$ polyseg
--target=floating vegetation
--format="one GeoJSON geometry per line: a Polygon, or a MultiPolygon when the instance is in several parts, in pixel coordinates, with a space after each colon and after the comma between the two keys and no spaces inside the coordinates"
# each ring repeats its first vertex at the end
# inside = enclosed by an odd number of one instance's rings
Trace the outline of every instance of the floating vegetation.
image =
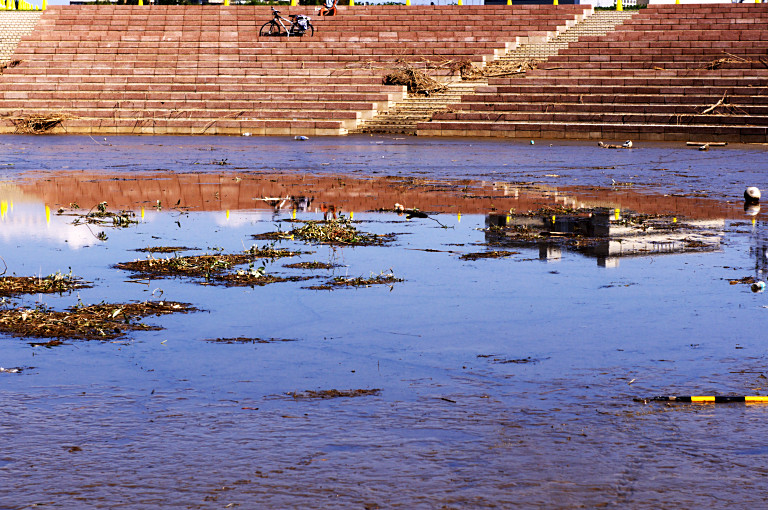
{"type": "Polygon", "coordinates": [[[367,246],[374,245],[382,245],[392,240],[393,235],[377,235],[358,231],[349,218],[341,217],[337,219],[322,221],[307,221],[303,226],[294,228],[288,232],[273,232],[252,236],[258,239],[292,239],[315,243],[337,245],[367,246]]]}
{"type": "Polygon", "coordinates": [[[377,395],[381,394],[381,389],[366,389],[344,390],[331,389],[331,390],[314,391],[310,390],[302,392],[288,392],[287,395],[295,399],[321,399],[342,398],[346,398],[377,395]]]}
{"type": "Polygon", "coordinates": [[[177,276],[196,277],[208,280],[238,265],[251,264],[249,270],[236,273],[232,277],[247,277],[252,280],[265,276],[263,267],[254,270],[253,263],[255,259],[274,259],[293,256],[303,253],[299,252],[281,249],[276,249],[272,246],[261,248],[254,246],[244,252],[237,254],[210,254],[191,256],[177,256],[165,258],[156,258],[151,255],[146,259],[115,264],[115,268],[131,271],[139,277],[149,277],[160,278],[177,276]]]}
{"type": "Polygon", "coordinates": [[[740,279],[737,279],[729,280],[730,285],[745,284],[746,284],[750,285],[758,282],[758,281],[755,277],[749,276],[747,276],[740,279]]]}
{"type": "MultiPolygon", "coordinates": [[[[105,200],[93,207],[85,214],[81,214],[75,213],[74,225],[78,225],[82,223],[89,224],[96,224],[101,226],[126,227],[139,223],[135,218],[136,216],[135,212],[122,210],[117,212],[112,212],[107,210],[108,205],[105,200]]],[[[57,214],[61,215],[65,213],[65,209],[62,208],[57,211],[57,214]]]]}
{"type": "Polygon", "coordinates": [[[550,359],[548,358],[544,358],[542,359],[529,357],[512,359],[501,358],[494,355],[478,355],[477,358],[487,358],[494,363],[505,364],[522,364],[537,363],[545,359],[550,359]]]}
{"type": "Polygon", "coordinates": [[[284,265],[284,267],[289,268],[297,269],[318,270],[328,270],[342,266],[338,264],[333,264],[314,261],[312,262],[302,262],[284,265]]]}
{"type": "Polygon", "coordinates": [[[347,277],[339,276],[321,285],[306,287],[312,290],[331,290],[338,287],[368,287],[374,285],[391,285],[394,283],[405,281],[395,277],[393,273],[385,273],[383,272],[378,275],[373,275],[369,278],[361,277],[347,277]]]}
{"type": "Polygon", "coordinates": [[[297,341],[294,339],[266,338],[234,337],[236,338],[226,338],[206,339],[205,341],[210,343],[233,344],[264,344],[297,341]]]}
{"type": "Polygon", "coordinates": [[[465,260],[472,261],[480,259],[486,259],[493,258],[491,259],[502,258],[517,254],[521,253],[517,251],[501,251],[497,250],[495,251],[481,252],[464,254],[459,257],[461,260],[465,260]]]}
{"type": "Polygon", "coordinates": [[[199,250],[199,248],[195,248],[180,246],[162,246],[158,247],[151,247],[135,249],[134,251],[150,253],[174,253],[184,251],[194,251],[199,250]]]}
{"type": "Polygon", "coordinates": [[[85,288],[92,288],[92,284],[72,275],[71,272],[67,274],[57,272],[43,277],[25,276],[8,276],[0,277],[0,296],[14,296],[24,294],[51,293],[57,293],[61,294],[75,290],[85,288]]]}
{"type": "Polygon", "coordinates": [[[262,286],[274,283],[293,281],[303,281],[315,278],[310,276],[304,276],[282,277],[273,275],[269,275],[263,272],[255,271],[247,271],[243,270],[228,274],[218,275],[211,279],[209,283],[235,287],[254,286],[262,286]]]}
{"type": "MultiPolygon", "coordinates": [[[[174,313],[186,313],[198,310],[189,304],[167,301],[147,301],[143,302],[115,304],[104,303],[86,306],[76,306],[63,311],[55,311],[43,306],[32,308],[20,308],[0,310],[0,331],[19,337],[53,338],[58,339],[62,338],[88,340],[108,340],[123,337],[130,331],[139,330],[159,330],[163,328],[142,324],[139,319],[150,316],[159,316],[174,313]]],[[[59,340],[42,344],[32,344],[46,346],[61,345],[59,340]]]]}

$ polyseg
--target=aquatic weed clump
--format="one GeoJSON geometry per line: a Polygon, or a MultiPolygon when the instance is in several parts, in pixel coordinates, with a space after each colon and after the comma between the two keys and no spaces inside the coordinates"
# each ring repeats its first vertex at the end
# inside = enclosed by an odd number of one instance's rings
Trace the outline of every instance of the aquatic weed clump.
{"type": "Polygon", "coordinates": [[[23,294],[56,293],[62,294],[74,290],[86,288],[90,288],[93,286],[91,282],[87,282],[78,277],[72,275],[71,271],[66,274],[58,272],[45,276],[8,276],[0,277],[0,296],[14,296],[23,294]]]}
{"type": "MultiPolygon", "coordinates": [[[[19,337],[58,338],[89,340],[109,340],[125,336],[129,330],[158,330],[162,328],[141,323],[137,321],[143,317],[198,311],[190,304],[167,301],[144,301],[146,302],[116,304],[104,303],[86,306],[75,306],[63,311],[56,311],[42,305],[34,308],[16,308],[0,310],[0,331],[19,337]]],[[[61,342],[49,343],[45,346],[57,345],[61,342]]]]}
{"type": "Polygon", "coordinates": [[[378,235],[359,231],[352,223],[351,219],[344,217],[325,221],[309,221],[300,227],[293,228],[288,234],[294,239],[325,244],[362,246],[371,245],[381,245],[391,240],[392,235],[378,235]]]}

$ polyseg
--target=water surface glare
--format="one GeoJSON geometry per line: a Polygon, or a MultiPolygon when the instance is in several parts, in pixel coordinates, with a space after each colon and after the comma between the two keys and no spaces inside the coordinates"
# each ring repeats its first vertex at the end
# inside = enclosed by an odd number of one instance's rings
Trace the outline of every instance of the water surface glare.
{"type": "Polygon", "coordinates": [[[733,146],[703,152],[678,144],[650,144],[627,151],[602,150],[592,144],[537,141],[535,145],[514,142],[374,137],[327,138],[298,142],[288,138],[60,137],[0,137],[0,235],[5,275],[32,276],[71,271],[94,285],[71,293],[5,297],[3,308],[44,306],[59,310],[82,303],[172,300],[194,304],[201,311],[144,319],[162,329],[135,332],[114,341],[67,340],[52,348],[29,345],[36,340],[0,334],[0,495],[0,508],[555,508],[592,507],[641,508],[763,507],[767,499],[764,437],[768,432],[768,405],[670,405],[632,401],[655,395],[766,395],[768,294],[730,281],[748,277],[766,281],[768,233],[764,211],[744,212],[741,195],[748,184],[768,191],[768,162],[765,147],[733,146]],[[613,213],[670,214],[676,222],[706,225],[707,249],[631,249],[628,243],[598,253],[526,243],[488,246],[485,228],[494,217],[544,207],[601,207],[613,213]],[[360,231],[396,237],[382,246],[327,246],[283,238],[274,245],[310,253],[263,262],[267,275],[312,277],[260,286],[226,287],[191,278],[137,279],[114,264],[149,257],[141,248],[176,246],[181,255],[237,252],[272,243],[252,237],[337,215],[351,217],[360,231]],[[110,211],[128,210],[136,222],[124,228],[77,221],[104,200],[110,211]],[[403,281],[357,288],[307,289],[337,277],[368,277],[390,273],[403,281]],[[380,389],[379,394],[325,399],[302,398],[308,391],[380,389]],[[429,212],[430,218],[409,218],[393,211],[395,202],[429,212]],[[465,260],[460,256],[497,249],[513,252],[504,258],[465,260]],[[336,265],[324,270],[289,268],[287,264],[318,261],[336,265]]]}

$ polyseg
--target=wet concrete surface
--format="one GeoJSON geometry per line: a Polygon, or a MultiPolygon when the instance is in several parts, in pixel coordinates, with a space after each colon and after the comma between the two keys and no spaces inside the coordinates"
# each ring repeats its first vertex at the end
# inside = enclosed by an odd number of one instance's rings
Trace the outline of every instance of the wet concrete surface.
{"type": "Polygon", "coordinates": [[[95,285],[71,294],[22,296],[3,305],[63,308],[74,304],[164,299],[188,302],[205,311],[146,320],[165,328],[110,342],[68,340],[56,348],[31,347],[28,339],[0,336],[0,366],[23,368],[19,373],[0,372],[0,488],[0,507],[173,508],[640,508],[759,507],[764,505],[766,405],[643,404],[632,399],[657,395],[766,394],[766,295],[729,280],[752,276],[765,281],[767,233],[764,212],[745,216],[740,197],[747,184],[768,190],[768,160],[764,146],[731,146],[703,151],[679,145],[637,145],[631,150],[605,150],[591,144],[536,141],[535,145],[514,142],[373,137],[320,139],[178,138],[1,137],[2,257],[9,275],[42,275],[69,270],[95,285]],[[489,214],[547,204],[619,207],[622,202],[712,223],[718,249],[703,252],[637,253],[606,262],[574,250],[550,251],[522,246],[506,258],[464,261],[460,255],[490,250],[484,231],[489,214]],[[185,254],[242,250],[254,244],[253,235],[293,227],[289,220],[321,220],[333,202],[365,232],[398,235],[394,244],[351,248],[280,241],[277,246],[314,252],[265,264],[268,274],[365,277],[389,271],[404,282],[315,292],[303,281],[240,289],[200,285],[185,279],[137,280],[112,265],[148,256],[134,249],[156,246],[196,247],[185,254]],[[73,225],[73,217],[55,213],[88,196],[134,211],[140,223],[126,228],[73,225]],[[270,191],[282,181],[291,183],[286,192],[316,197],[305,209],[274,208],[253,190],[270,191]],[[433,216],[423,220],[374,209],[390,208],[389,195],[416,201],[433,216]],[[293,398],[289,393],[330,390],[381,389],[380,394],[325,399],[293,398]],[[285,264],[316,260],[340,265],[322,272],[288,268],[285,264]],[[143,192],[134,196],[111,184],[130,177],[143,192]],[[289,339],[266,343],[220,343],[217,338],[289,339]],[[354,193],[328,194],[328,177],[354,193]]]}

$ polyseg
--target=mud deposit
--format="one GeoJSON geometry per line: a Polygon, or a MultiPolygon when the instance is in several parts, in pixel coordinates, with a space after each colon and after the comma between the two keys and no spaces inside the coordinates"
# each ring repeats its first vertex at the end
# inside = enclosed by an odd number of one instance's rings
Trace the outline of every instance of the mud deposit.
{"type": "Polygon", "coordinates": [[[768,192],[768,152],[765,147],[731,145],[702,151],[682,145],[637,144],[630,150],[605,151],[594,144],[541,141],[535,143],[357,137],[306,140],[238,138],[116,138],[0,136],[0,255],[8,288],[0,293],[3,313],[27,327],[47,312],[62,324],[70,312],[92,310],[120,334],[35,335],[36,329],[0,332],[0,508],[654,508],[760,508],[766,505],[768,405],[642,402],[655,395],[764,395],[768,393],[768,295],[758,284],[766,280],[768,233],[765,211],[744,208],[741,195],[748,184],[768,192]],[[337,242],[327,236],[326,226],[354,227],[353,236],[337,242]]]}

